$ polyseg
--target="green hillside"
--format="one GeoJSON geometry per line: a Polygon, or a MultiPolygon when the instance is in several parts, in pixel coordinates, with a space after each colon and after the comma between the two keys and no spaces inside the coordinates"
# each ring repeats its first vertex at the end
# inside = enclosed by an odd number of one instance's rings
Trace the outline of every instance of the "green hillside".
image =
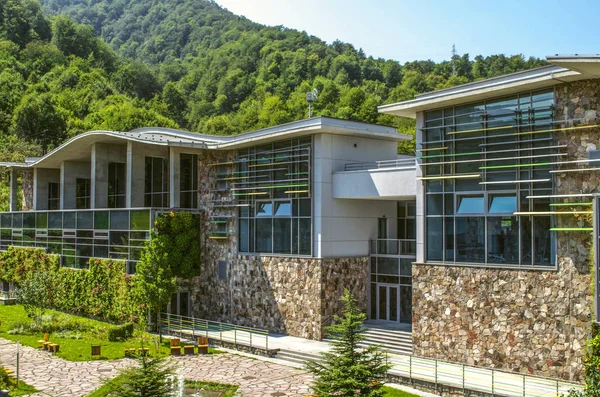
{"type": "MultiPolygon", "coordinates": [[[[320,94],[315,107],[316,114],[399,126],[399,132],[414,133],[414,122],[377,114],[378,105],[412,98],[417,93],[542,65],[540,59],[501,55],[471,59],[466,54],[441,63],[417,61],[402,65],[393,60],[375,59],[349,44],[336,41],[330,45],[306,33],[282,27],[266,27],[233,14],[209,0],[42,0],[43,10],[37,0],[6,0],[0,3],[0,160],[13,160],[48,150],[74,135],[92,129],[126,130],[149,125],[181,128],[204,133],[232,134],[307,117],[306,92],[316,88],[320,94]]],[[[410,144],[400,150],[410,154],[410,144]]]]}

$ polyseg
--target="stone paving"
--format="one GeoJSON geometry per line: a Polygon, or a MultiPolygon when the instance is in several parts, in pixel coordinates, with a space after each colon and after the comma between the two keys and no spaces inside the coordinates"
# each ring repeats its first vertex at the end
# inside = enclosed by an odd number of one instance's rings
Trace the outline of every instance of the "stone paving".
{"type": "MultiPolygon", "coordinates": [[[[300,397],[310,394],[309,386],[313,378],[303,370],[232,354],[231,353],[206,356],[185,356],[173,359],[178,363],[178,372],[187,379],[219,382],[239,385],[239,395],[251,397],[285,396],[300,397]]],[[[125,359],[108,361],[71,362],[54,356],[47,352],[29,347],[21,347],[20,379],[40,390],[35,396],[75,397],[85,396],[102,385],[104,379],[115,377],[120,369],[130,366],[134,361],[125,359]]],[[[0,360],[5,367],[15,370],[16,346],[13,342],[0,338],[0,360]]]]}

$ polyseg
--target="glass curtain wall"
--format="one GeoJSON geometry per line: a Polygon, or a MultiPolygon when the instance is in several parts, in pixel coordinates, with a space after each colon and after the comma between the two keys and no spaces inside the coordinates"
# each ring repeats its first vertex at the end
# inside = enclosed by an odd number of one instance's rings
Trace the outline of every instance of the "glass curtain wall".
{"type": "Polygon", "coordinates": [[[536,196],[552,195],[552,162],[559,161],[562,154],[553,137],[554,119],[554,93],[550,90],[523,94],[472,104],[426,112],[423,133],[423,151],[420,157],[426,189],[426,260],[430,262],[445,262],[519,266],[526,267],[554,265],[554,242],[550,229],[553,221],[548,214],[523,214],[550,211],[550,198],[530,198],[536,196]]]}
{"type": "Polygon", "coordinates": [[[197,208],[198,204],[198,156],[194,154],[180,154],[180,208],[197,208]]]}
{"type": "Polygon", "coordinates": [[[230,179],[235,181],[232,185],[233,194],[239,204],[239,251],[275,254],[302,255],[312,255],[312,249],[311,151],[312,138],[308,137],[239,151],[235,174],[230,179]]]}
{"type": "Polygon", "coordinates": [[[146,157],[145,160],[145,191],[144,202],[146,207],[164,208],[169,206],[168,175],[168,162],[166,158],[146,157]]]}
{"type": "Polygon", "coordinates": [[[76,209],[89,209],[91,206],[91,180],[83,178],[76,178],[76,209]]]}
{"type": "Polygon", "coordinates": [[[109,173],[108,180],[108,208],[126,208],[126,163],[109,163],[108,169],[109,173]]]}

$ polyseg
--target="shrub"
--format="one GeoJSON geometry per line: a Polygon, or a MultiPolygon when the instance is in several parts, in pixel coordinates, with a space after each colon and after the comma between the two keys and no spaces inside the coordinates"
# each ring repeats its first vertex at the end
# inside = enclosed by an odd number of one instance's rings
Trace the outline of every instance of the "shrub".
{"type": "Polygon", "coordinates": [[[0,390],[8,389],[10,385],[10,380],[8,375],[4,369],[0,366],[0,390]]]}
{"type": "Polygon", "coordinates": [[[128,339],[133,336],[134,330],[134,323],[128,323],[110,328],[108,332],[108,340],[112,342],[123,341],[128,339]]]}

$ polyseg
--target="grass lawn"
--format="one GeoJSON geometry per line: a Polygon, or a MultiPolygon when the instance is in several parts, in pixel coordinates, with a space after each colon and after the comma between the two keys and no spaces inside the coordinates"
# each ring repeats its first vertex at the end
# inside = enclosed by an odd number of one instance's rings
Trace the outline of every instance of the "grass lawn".
{"type": "Polygon", "coordinates": [[[11,383],[8,388],[10,396],[13,397],[22,396],[32,394],[38,392],[34,387],[29,385],[22,381],[19,381],[18,387],[16,387],[16,379],[11,377],[10,380],[11,383]]]}
{"type": "MultiPolygon", "coordinates": [[[[156,355],[155,342],[159,340],[157,336],[144,332],[138,332],[126,342],[109,342],[107,338],[108,329],[114,325],[108,323],[54,311],[47,311],[46,316],[52,316],[52,321],[58,324],[64,324],[67,331],[55,332],[50,335],[50,341],[61,345],[57,356],[70,361],[85,361],[92,360],[91,351],[91,345],[101,345],[101,359],[115,359],[124,358],[124,349],[142,347],[142,338],[144,346],[149,348],[151,354],[156,355]]],[[[8,333],[21,325],[33,322],[27,316],[21,305],[6,306],[0,305],[0,337],[14,341],[19,341],[24,345],[37,348],[41,346],[36,342],[43,338],[43,332],[30,333],[30,332],[8,333]]],[[[163,338],[163,343],[158,345],[158,355],[165,356],[170,354],[169,339],[163,338]]],[[[221,353],[217,350],[209,349],[210,353],[221,353]]]]}
{"type": "Polygon", "coordinates": [[[415,395],[404,391],[386,386],[384,386],[383,389],[385,392],[384,396],[387,397],[419,397],[415,395]]]}
{"type": "MultiPolygon", "coordinates": [[[[186,380],[185,383],[186,389],[188,388],[194,390],[204,389],[206,391],[223,391],[224,393],[221,397],[233,397],[239,386],[212,382],[207,382],[186,380]]],[[[106,383],[100,388],[87,396],[90,397],[104,397],[108,396],[115,391],[117,387],[126,381],[126,379],[123,375],[119,375],[106,383]]]]}

